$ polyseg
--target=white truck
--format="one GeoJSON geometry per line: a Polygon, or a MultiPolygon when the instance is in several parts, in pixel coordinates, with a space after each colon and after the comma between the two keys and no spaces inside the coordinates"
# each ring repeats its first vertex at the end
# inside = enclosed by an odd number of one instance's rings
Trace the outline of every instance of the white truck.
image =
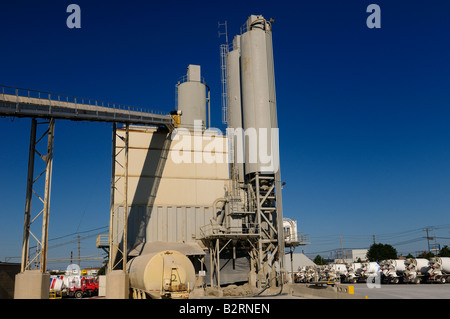
{"type": "Polygon", "coordinates": [[[450,257],[434,257],[430,259],[429,264],[429,268],[427,272],[429,276],[428,278],[427,278],[429,282],[435,282],[444,284],[445,283],[449,280],[450,280],[450,257]]]}
{"type": "Polygon", "coordinates": [[[362,263],[353,262],[355,263],[350,263],[347,268],[347,274],[345,280],[345,281],[351,283],[357,283],[359,280],[361,276],[361,272],[363,271],[362,267],[362,263]]]}
{"type": "Polygon", "coordinates": [[[405,262],[405,260],[395,259],[390,259],[388,260],[384,260],[380,262],[380,268],[382,275],[382,281],[386,283],[391,283],[396,284],[403,280],[403,274],[406,269],[405,262]]]}
{"type": "Polygon", "coordinates": [[[403,273],[403,283],[409,283],[420,284],[421,282],[425,281],[428,276],[428,270],[430,269],[428,260],[424,258],[407,258],[404,263],[405,265],[405,270],[403,273]]]}

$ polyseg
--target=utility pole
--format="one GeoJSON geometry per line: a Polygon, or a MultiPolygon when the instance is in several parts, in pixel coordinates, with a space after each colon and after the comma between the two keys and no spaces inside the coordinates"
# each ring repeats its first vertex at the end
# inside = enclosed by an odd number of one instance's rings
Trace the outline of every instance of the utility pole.
{"type": "Polygon", "coordinates": [[[81,262],[80,247],[80,235],[76,236],[78,237],[78,264],[81,270],[81,262]]]}
{"type": "Polygon", "coordinates": [[[341,247],[342,259],[342,263],[346,263],[344,261],[344,254],[342,242],[342,237],[340,233],[340,241],[341,247]]]}
{"type": "Polygon", "coordinates": [[[376,236],[374,233],[373,238],[373,244],[376,244],[376,236]]]}
{"type": "Polygon", "coordinates": [[[427,237],[426,235],[427,241],[427,249],[429,253],[430,251],[430,244],[429,239],[430,241],[429,232],[429,231],[433,230],[427,227],[427,228],[423,230],[426,231],[427,237]]]}

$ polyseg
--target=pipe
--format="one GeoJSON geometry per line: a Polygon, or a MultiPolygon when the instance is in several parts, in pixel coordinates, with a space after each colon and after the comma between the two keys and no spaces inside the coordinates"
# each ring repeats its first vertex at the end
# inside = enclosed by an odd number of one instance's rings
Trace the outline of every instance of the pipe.
{"type": "MultiPolygon", "coordinates": [[[[225,198],[217,198],[213,203],[213,207],[215,214],[217,211],[217,205],[219,202],[223,202],[226,203],[227,201],[227,199],[225,198]]],[[[224,214],[222,209],[220,216],[214,215],[213,217],[214,221],[219,224],[221,224],[223,220],[223,216],[224,214]],[[218,217],[220,217],[220,220],[218,220],[218,217]]]]}
{"type": "Polygon", "coordinates": [[[207,99],[208,105],[208,128],[211,128],[211,118],[210,101],[210,90],[209,86],[205,83],[203,84],[207,87],[208,91],[208,95],[207,99]]]}

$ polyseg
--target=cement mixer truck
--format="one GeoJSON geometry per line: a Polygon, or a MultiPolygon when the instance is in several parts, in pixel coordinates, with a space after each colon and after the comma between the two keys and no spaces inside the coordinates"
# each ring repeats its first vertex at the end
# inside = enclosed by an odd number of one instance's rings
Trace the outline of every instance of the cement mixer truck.
{"type": "Polygon", "coordinates": [[[362,264],[362,270],[360,274],[360,280],[365,281],[366,281],[370,278],[374,277],[374,276],[379,274],[380,270],[380,267],[378,263],[376,262],[365,262],[363,263],[362,264]]]}
{"type": "Polygon", "coordinates": [[[404,263],[405,265],[405,270],[403,273],[403,283],[410,283],[419,284],[423,281],[425,281],[428,275],[429,263],[427,259],[421,258],[407,258],[404,263]]]}
{"type": "Polygon", "coordinates": [[[345,278],[345,282],[353,283],[357,283],[359,280],[361,276],[362,271],[363,271],[362,267],[363,267],[362,263],[358,263],[357,262],[353,263],[350,263],[347,268],[348,270],[345,278]]]}
{"type": "Polygon", "coordinates": [[[429,274],[428,281],[433,282],[441,283],[443,284],[450,280],[450,257],[434,257],[430,259],[429,263],[428,276],[429,274]]]}
{"type": "Polygon", "coordinates": [[[382,281],[386,283],[391,283],[396,284],[400,282],[403,278],[403,273],[406,269],[405,264],[405,260],[398,260],[391,259],[389,260],[385,260],[380,262],[380,269],[382,273],[382,281]]]}

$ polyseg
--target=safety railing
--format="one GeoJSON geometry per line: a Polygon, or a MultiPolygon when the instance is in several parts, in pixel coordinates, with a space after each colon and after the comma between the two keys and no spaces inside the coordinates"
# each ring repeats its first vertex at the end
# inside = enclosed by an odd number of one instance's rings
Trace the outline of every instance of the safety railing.
{"type": "Polygon", "coordinates": [[[305,245],[310,244],[310,235],[308,234],[303,234],[302,232],[298,232],[294,234],[289,234],[289,232],[285,232],[285,241],[288,243],[296,243],[300,245],[305,245]]]}
{"type": "Polygon", "coordinates": [[[99,100],[54,93],[34,90],[15,87],[0,85],[0,90],[2,95],[12,95],[16,97],[21,97],[33,99],[38,99],[41,101],[48,101],[48,105],[52,105],[52,102],[64,102],[68,104],[70,103],[76,105],[86,105],[94,107],[102,107],[109,108],[113,110],[122,110],[132,112],[148,113],[149,114],[168,115],[170,113],[152,109],[122,104],[115,103],[99,100]]]}
{"type": "Polygon", "coordinates": [[[242,223],[242,225],[236,226],[220,226],[216,224],[208,224],[200,227],[200,232],[201,238],[205,238],[213,236],[222,235],[252,235],[259,236],[259,225],[255,223],[242,223]]]}
{"type": "Polygon", "coordinates": [[[105,247],[109,247],[109,235],[107,234],[101,234],[103,235],[98,235],[97,240],[97,248],[105,247]]]}

